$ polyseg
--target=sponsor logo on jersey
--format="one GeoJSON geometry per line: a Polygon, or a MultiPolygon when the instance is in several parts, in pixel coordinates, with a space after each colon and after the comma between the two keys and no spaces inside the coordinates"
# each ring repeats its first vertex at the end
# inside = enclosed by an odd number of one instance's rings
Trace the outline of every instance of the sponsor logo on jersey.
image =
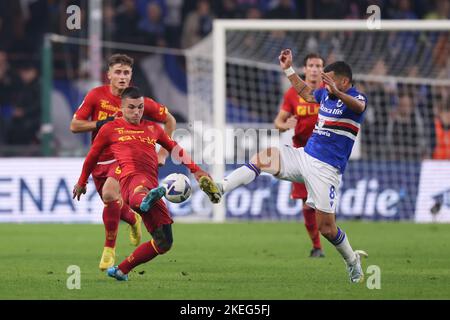
{"type": "Polygon", "coordinates": [[[141,134],[145,132],[142,130],[127,130],[123,128],[115,128],[114,130],[118,131],[118,134],[141,134]]]}
{"type": "Polygon", "coordinates": [[[342,115],[343,113],[343,109],[337,109],[327,108],[322,102],[319,109],[325,113],[336,115],[342,115]]]}
{"type": "Polygon", "coordinates": [[[110,101],[102,99],[100,101],[100,108],[110,111],[113,113],[120,111],[120,108],[110,103],[110,101]]]}
{"type": "Polygon", "coordinates": [[[305,104],[299,104],[296,109],[297,113],[298,116],[302,116],[317,115],[319,110],[319,108],[317,104],[309,104],[303,103],[305,104]]]}

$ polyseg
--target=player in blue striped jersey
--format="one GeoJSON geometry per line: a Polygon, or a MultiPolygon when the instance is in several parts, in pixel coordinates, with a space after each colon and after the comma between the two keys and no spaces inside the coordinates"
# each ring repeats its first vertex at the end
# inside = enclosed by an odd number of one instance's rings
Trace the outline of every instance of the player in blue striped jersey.
{"type": "Polygon", "coordinates": [[[361,256],[368,256],[363,250],[353,250],[350,244],[345,232],[336,226],[335,217],[339,186],[355,140],[363,120],[367,102],[366,96],[358,91],[352,84],[352,71],[350,66],[342,61],[335,62],[327,66],[321,74],[326,87],[313,90],[297,75],[292,67],[292,52],[288,49],[282,51],[279,57],[280,65],[298,94],[306,101],[320,104],[319,115],[312,135],[304,148],[295,148],[285,145],[278,148],[272,147],[265,150],[252,157],[249,163],[237,169],[221,181],[216,183],[208,177],[202,177],[199,182],[201,189],[207,193],[213,203],[219,202],[223,194],[245,184],[252,182],[262,171],[273,175],[277,178],[294,182],[305,182],[308,193],[306,204],[315,209],[320,233],[334,245],[345,260],[351,283],[363,282],[364,275],[361,265],[361,256]]]}

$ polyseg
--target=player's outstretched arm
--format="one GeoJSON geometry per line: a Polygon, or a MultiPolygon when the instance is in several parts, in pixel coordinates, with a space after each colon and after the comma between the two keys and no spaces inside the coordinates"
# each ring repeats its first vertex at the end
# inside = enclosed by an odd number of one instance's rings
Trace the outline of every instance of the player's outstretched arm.
{"type": "Polygon", "coordinates": [[[313,93],[313,89],[305,82],[299,77],[295,71],[292,66],[292,53],[290,49],[286,49],[280,52],[279,60],[280,66],[285,73],[294,88],[299,95],[307,102],[316,103],[313,93]]]}
{"type": "MultiPolygon", "coordinates": [[[[169,137],[171,137],[173,133],[176,128],[176,120],[171,113],[167,111],[167,115],[164,127],[164,130],[169,137]]],[[[163,166],[169,154],[169,151],[164,148],[160,148],[159,152],[158,153],[158,164],[159,166],[163,166]]]]}
{"type": "Polygon", "coordinates": [[[193,160],[189,153],[186,151],[173,140],[162,130],[158,139],[158,143],[164,148],[168,150],[171,154],[172,158],[176,161],[183,163],[190,171],[194,176],[197,181],[203,176],[209,176],[209,174],[200,168],[193,160]]]}

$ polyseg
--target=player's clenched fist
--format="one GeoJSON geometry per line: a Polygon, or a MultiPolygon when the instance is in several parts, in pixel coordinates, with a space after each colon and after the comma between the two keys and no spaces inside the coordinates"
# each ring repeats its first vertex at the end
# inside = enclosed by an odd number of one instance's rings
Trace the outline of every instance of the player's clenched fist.
{"type": "Polygon", "coordinates": [[[279,58],[280,65],[283,70],[288,68],[292,66],[292,53],[290,49],[285,49],[281,51],[279,58]]]}
{"type": "Polygon", "coordinates": [[[86,186],[81,186],[78,184],[76,184],[73,189],[73,199],[77,198],[78,202],[79,201],[82,194],[86,194],[86,186]]]}

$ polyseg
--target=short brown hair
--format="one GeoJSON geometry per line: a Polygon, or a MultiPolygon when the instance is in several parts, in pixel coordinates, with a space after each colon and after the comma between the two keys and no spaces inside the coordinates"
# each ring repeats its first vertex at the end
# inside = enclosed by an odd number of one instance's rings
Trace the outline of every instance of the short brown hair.
{"type": "Polygon", "coordinates": [[[306,68],[307,62],[310,59],[315,59],[313,58],[320,59],[321,59],[323,63],[323,65],[325,65],[325,61],[324,58],[323,58],[317,53],[311,53],[307,55],[306,55],[303,60],[303,66],[305,66],[306,68]]]}
{"type": "Polygon", "coordinates": [[[134,59],[125,54],[113,54],[108,60],[108,67],[110,67],[116,64],[120,64],[130,66],[131,68],[133,67],[134,59]]]}

